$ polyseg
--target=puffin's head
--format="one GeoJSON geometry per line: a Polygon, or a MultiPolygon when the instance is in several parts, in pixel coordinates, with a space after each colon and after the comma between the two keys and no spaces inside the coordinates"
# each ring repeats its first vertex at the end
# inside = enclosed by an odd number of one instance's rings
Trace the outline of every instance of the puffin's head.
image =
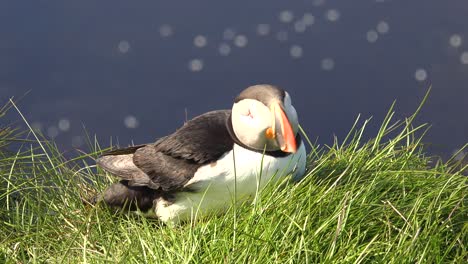
{"type": "Polygon", "coordinates": [[[275,86],[263,84],[249,87],[243,91],[236,98],[232,110],[232,118],[231,118],[233,130],[239,141],[251,148],[259,150],[273,151],[280,150],[284,152],[294,153],[297,149],[296,139],[296,135],[298,131],[298,117],[295,109],[291,104],[291,99],[289,94],[285,91],[275,86]]]}

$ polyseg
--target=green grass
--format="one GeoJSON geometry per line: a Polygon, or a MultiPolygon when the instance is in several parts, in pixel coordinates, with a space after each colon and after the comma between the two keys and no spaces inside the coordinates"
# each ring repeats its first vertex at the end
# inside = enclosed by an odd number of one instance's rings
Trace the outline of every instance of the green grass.
{"type": "MultiPolygon", "coordinates": [[[[310,147],[309,168],[306,176],[301,182],[294,184],[286,181],[282,184],[269,186],[258,194],[255,204],[244,203],[231,208],[223,215],[194,220],[184,225],[167,226],[138,215],[114,212],[103,207],[87,205],[81,200],[103,190],[113,180],[94,168],[93,159],[101,152],[97,141],[89,140],[92,151],[68,161],[53,144],[30,132],[21,137],[28,138],[13,153],[0,148],[0,262],[13,263],[43,262],[68,263],[252,263],[462,263],[467,260],[467,178],[464,174],[468,165],[452,160],[443,163],[425,155],[421,142],[427,126],[413,126],[414,115],[401,122],[394,121],[392,108],[377,134],[369,141],[362,140],[368,120],[361,122],[357,120],[347,138],[330,146],[310,147]]],[[[1,129],[0,146],[7,144],[15,137],[15,131],[1,129]]]]}

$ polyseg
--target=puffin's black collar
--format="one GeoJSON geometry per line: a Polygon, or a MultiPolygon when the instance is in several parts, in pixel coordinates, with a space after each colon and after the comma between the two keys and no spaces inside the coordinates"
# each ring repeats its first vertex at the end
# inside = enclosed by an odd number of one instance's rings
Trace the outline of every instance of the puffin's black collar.
{"type": "MultiPolygon", "coordinates": [[[[284,152],[280,150],[270,151],[256,149],[248,146],[242,143],[237,137],[234,132],[232,125],[232,114],[230,114],[228,118],[226,120],[226,125],[228,132],[230,136],[234,142],[235,143],[249,150],[253,151],[267,155],[277,157],[284,157],[288,156],[293,153],[284,152]]],[[[299,133],[297,133],[296,138],[297,147],[301,145],[302,141],[301,137],[299,133]]]]}

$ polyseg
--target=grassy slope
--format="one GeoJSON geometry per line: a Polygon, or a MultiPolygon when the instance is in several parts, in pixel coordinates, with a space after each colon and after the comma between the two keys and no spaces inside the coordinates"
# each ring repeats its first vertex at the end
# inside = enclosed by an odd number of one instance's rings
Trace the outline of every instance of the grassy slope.
{"type": "MultiPolygon", "coordinates": [[[[0,153],[0,262],[87,262],[180,263],[191,262],[256,263],[283,262],[304,263],[359,262],[414,263],[463,262],[468,256],[466,245],[467,238],[466,177],[461,174],[467,169],[466,165],[447,163],[430,164],[430,159],[424,156],[418,134],[424,134],[424,127],[411,127],[413,116],[398,125],[392,125],[390,112],[377,135],[369,142],[360,142],[367,120],[360,129],[353,127],[347,140],[319,150],[313,149],[309,158],[310,168],[304,180],[297,184],[284,183],[282,187],[270,186],[260,193],[255,204],[243,204],[233,207],[224,215],[202,219],[180,226],[166,226],[139,216],[113,212],[101,206],[94,207],[83,204],[81,197],[88,197],[104,188],[113,179],[95,175],[88,157],[97,157],[99,150],[70,161],[65,160],[53,145],[25,142],[17,153],[0,153]]],[[[8,137],[7,131],[0,139],[8,137]]]]}

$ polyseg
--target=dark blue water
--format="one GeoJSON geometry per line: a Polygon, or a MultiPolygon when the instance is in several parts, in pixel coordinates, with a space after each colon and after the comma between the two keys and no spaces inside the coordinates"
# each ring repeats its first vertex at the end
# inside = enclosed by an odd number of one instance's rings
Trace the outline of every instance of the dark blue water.
{"type": "MultiPolygon", "coordinates": [[[[334,134],[343,139],[359,113],[365,118],[375,116],[366,136],[373,136],[392,101],[397,100],[397,118],[403,118],[414,111],[428,88],[432,85],[432,92],[417,122],[433,124],[425,140],[434,154],[448,155],[468,141],[468,18],[468,2],[464,0],[439,1],[435,0],[365,0],[359,1],[305,0],[301,1],[281,0],[233,1],[208,0],[162,1],[85,0],[75,1],[4,1],[0,2],[0,101],[5,102],[12,96],[19,100],[18,105],[29,121],[55,140],[66,151],[82,146],[85,130],[98,138],[103,145],[108,145],[111,138],[123,145],[148,142],[175,130],[184,120],[213,109],[230,108],[235,95],[249,85],[260,83],[277,84],[290,92],[302,125],[310,137],[322,144],[331,143],[334,134]]],[[[17,112],[10,112],[8,119],[21,125],[17,112]]]]}

